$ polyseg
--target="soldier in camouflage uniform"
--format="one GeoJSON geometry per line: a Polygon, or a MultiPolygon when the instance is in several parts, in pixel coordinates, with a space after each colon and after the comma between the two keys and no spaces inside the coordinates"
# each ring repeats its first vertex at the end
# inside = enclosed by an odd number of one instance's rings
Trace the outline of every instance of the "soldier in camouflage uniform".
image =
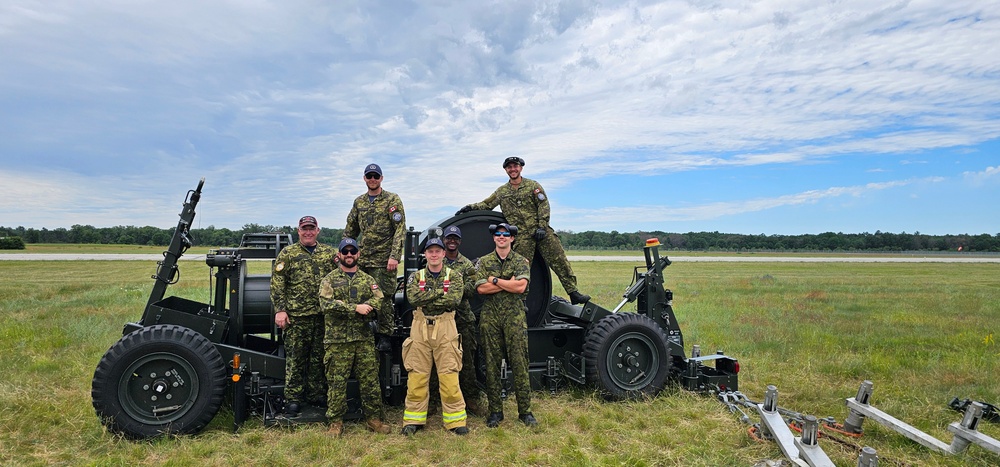
{"type": "Polygon", "coordinates": [[[459,210],[456,214],[482,209],[490,210],[499,205],[507,222],[519,227],[523,233],[513,245],[514,250],[532,262],[534,258],[536,246],[548,265],[556,274],[567,293],[572,304],[587,303],[591,297],[578,291],[576,278],[557,235],[549,224],[550,212],[550,205],[544,190],[537,181],[521,177],[521,171],[525,163],[523,159],[515,156],[506,158],[503,166],[509,177],[508,181],[482,202],[468,205],[459,210]]]}
{"type": "Polygon", "coordinates": [[[464,293],[464,279],[461,272],[444,266],[445,246],[440,237],[432,237],[427,240],[424,250],[427,266],[409,275],[406,288],[408,300],[415,307],[409,337],[403,342],[402,359],[408,376],[402,435],[413,435],[426,425],[430,397],[429,392],[429,381],[431,370],[436,367],[442,411],[442,417],[445,428],[458,435],[468,435],[466,408],[459,382],[459,372],[462,367],[462,342],[456,326],[456,311],[464,293]]]}
{"type": "Polygon", "coordinates": [[[370,323],[372,316],[382,305],[384,297],[380,287],[370,275],[358,270],[358,244],[353,238],[344,238],[339,245],[340,260],[339,266],[322,279],[319,289],[319,305],[325,319],[325,351],[326,377],[329,385],[327,417],[330,424],[329,434],[339,438],[343,430],[343,417],[347,409],[346,395],[348,379],[353,372],[358,381],[363,410],[367,425],[372,431],[388,434],[391,430],[390,426],[382,422],[384,414],[378,379],[378,365],[370,323]]]}
{"type": "Polygon", "coordinates": [[[470,301],[475,294],[476,270],[472,262],[458,251],[461,244],[461,229],[457,226],[449,226],[443,231],[446,254],[444,262],[447,267],[462,273],[465,283],[462,299],[456,311],[456,322],[458,330],[462,338],[463,358],[463,365],[459,375],[460,385],[466,404],[467,412],[480,416],[485,415],[480,403],[480,391],[476,374],[476,353],[478,349],[478,325],[476,317],[472,310],[470,301]]]}
{"type": "Polygon", "coordinates": [[[324,364],[323,317],[319,309],[317,294],[320,282],[335,266],[334,261],[336,250],[330,246],[317,243],[320,228],[314,216],[305,216],[300,219],[298,229],[299,241],[281,250],[274,264],[270,284],[270,297],[276,311],[274,320],[277,327],[283,330],[286,358],[286,383],[285,387],[286,413],[292,416],[296,415],[304,402],[320,407],[326,405],[327,389],[324,364]]]}
{"type": "Polygon", "coordinates": [[[496,246],[495,251],[481,257],[476,262],[478,279],[476,285],[478,293],[486,297],[480,315],[481,343],[486,356],[487,392],[490,413],[485,423],[489,428],[497,427],[504,418],[501,397],[501,362],[506,352],[507,363],[512,373],[520,420],[527,426],[536,426],[537,422],[531,411],[526,312],[524,301],[530,278],[530,265],[527,259],[511,249],[511,243],[519,230],[515,226],[502,223],[490,228],[496,246]]]}
{"type": "Polygon", "coordinates": [[[347,223],[343,233],[343,238],[356,238],[364,255],[358,260],[361,270],[374,277],[386,297],[378,312],[378,350],[389,350],[390,343],[387,336],[392,334],[394,329],[394,316],[393,299],[397,286],[397,267],[403,255],[403,244],[405,237],[405,215],[400,196],[382,189],[382,170],[378,164],[369,164],[365,169],[364,178],[368,191],[356,198],[347,218],[347,223]]]}

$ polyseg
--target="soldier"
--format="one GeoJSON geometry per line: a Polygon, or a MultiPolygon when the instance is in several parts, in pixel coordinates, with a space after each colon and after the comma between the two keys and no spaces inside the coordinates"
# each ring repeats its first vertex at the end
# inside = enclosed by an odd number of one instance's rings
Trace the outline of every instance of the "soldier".
{"type": "Polygon", "coordinates": [[[497,427],[504,418],[501,397],[501,365],[506,347],[506,358],[513,375],[514,387],[520,420],[529,427],[537,426],[537,422],[531,411],[528,363],[526,310],[523,302],[530,278],[530,265],[527,259],[510,248],[519,230],[515,225],[502,224],[489,226],[495,245],[495,251],[481,257],[476,262],[478,279],[476,285],[478,293],[485,296],[480,316],[481,343],[486,357],[487,383],[487,394],[490,413],[485,423],[489,428],[497,427]]]}
{"type": "Polygon", "coordinates": [[[445,248],[441,238],[434,237],[427,240],[424,251],[427,263],[425,268],[411,274],[407,281],[407,298],[415,308],[409,336],[403,344],[402,357],[408,376],[408,386],[403,419],[402,435],[413,435],[426,424],[429,401],[429,378],[432,367],[436,367],[439,384],[443,420],[445,428],[459,435],[467,435],[465,402],[459,385],[459,372],[462,367],[462,355],[461,340],[457,330],[455,312],[464,294],[464,280],[461,272],[444,266],[445,248]]]}
{"type": "Polygon", "coordinates": [[[299,220],[298,229],[299,241],[281,250],[274,264],[270,284],[270,297],[276,311],[274,321],[277,327],[283,330],[286,358],[286,379],[285,394],[287,415],[294,416],[298,414],[304,402],[319,407],[326,406],[327,389],[323,359],[324,355],[323,336],[324,323],[316,293],[322,278],[334,268],[335,248],[316,242],[320,232],[316,218],[312,216],[304,216],[299,220]]]}
{"type": "Polygon", "coordinates": [[[382,170],[378,164],[370,164],[365,167],[364,178],[368,191],[356,198],[347,218],[347,224],[343,233],[343,238],[356,238],[364,254],[358,261],[360,269],[375,278],[386,297],[377,313],[379,334],[377,338],[379,350],[390,350],[390,344],[387,336],[393,333],[394,327],[393,297],[397,286],[397,267],[403,255],[403,244],[405,237],[405,218],[403,206],[399,196],[382,188],[382,170]]]}
{"type": "Polygon", "coordinates": [[[378,365],[370,323],[372,316],[382,305],[385,297],[374,278],[358,269],[359,247],[354,238],[344,238],[338,248],[340,255],[339,267],[324,277],[318,289],[320,308],[325,318],[325,334],[323,342],[326,346],[326,377],[329,385],[327,417],[330,423],[329,433],[338,438],[343,430],[343,419],[347,405],[346,400],[347,380],[353,372],[358,381],[363,411],[367,426],[375,432],[386,434],[391,431],[390,426],[382,422],[384,415],[378,380],[378,365]]]}
{"type": "Polygon", "coordinates": [[[468,205],[460,209],[456,215],[475,210],[483,209],[490,210],[499,205],[507,222],[517,226],[525,232],[513,246],[514,250],[532,262],[534,258],[536,246],[548,265],[556,274],[569,297],[572,304],[587,303],[591,296],[580,293],[577,287],[577,279],[556,234],[549,224],[550,206],[544,190],[537,181],[521,177],[521,170],[525,163],[522,158],[514,156],[505,159],[503,166],[509,177],[508,181],[482,202],[468,205]]]}
{"type": "Polygon", "coordinates": [[[470,302],[475,293],[476,271],[474,263],[458,251],[462,241],[461,229],[456,226],[450,226],[444,229],[445,261],[446,266],[462,273],[465,283],[463,296],[456,313],[456,322],[458,331],[462,338],[463,358],[463,364],[459,376],[460,385],[466,404],[466,412],[481,416],[485,415],[483,408],[480,404],[480,391],[477,380],[476,371],[476,353],[478,349],[478,324],[470,302]]]}

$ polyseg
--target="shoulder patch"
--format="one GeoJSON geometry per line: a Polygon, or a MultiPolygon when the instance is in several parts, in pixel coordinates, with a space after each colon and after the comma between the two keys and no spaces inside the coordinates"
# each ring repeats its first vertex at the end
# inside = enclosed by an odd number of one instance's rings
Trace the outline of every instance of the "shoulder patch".
{"type": "Polygon", "coordinates": [[[395,222],[400,222],[402,219],[402,214],[399,212],[394,212],[392,215],[392,220],[395,222]]]}
{"type": "Polygon", "coordinates": [[[377,290],[379,288],[377,284],[375,283],[374,282],[371,286],[372,290],[377,290]]]}
{"type": "Polygon", "coordinates": [[[275,271],[279,271],[279,272],[283,270],[285,266],[283,260],[282,262],[278,262],[275,266],[275,271]]]}
{"type": "Polygon", "coordinates": [[[397,207],[396,206],[392,206],[389,208],[389,212],[391,213],[396,211],[397,209],[397,207]]]}
{"type": "Polygon", "coordinates": [[[537,199],[541,201],[544,201],[546,198],[544,193],[538,193],[537,195],[537,199]]]}
{"type": "Polygon", "coordinates": [[[532,192],[536,194],[541,192],[541,188],[535,188],[532,192]]]}

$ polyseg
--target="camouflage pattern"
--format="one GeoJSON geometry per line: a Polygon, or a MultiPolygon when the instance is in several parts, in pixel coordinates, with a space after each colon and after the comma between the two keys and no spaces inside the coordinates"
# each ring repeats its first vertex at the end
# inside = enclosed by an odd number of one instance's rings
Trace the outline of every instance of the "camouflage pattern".
{"type": "Polygon", "coordinates": [[[331,271],[337,267],[334,260],[337,253],[336,249],[329,245],[317,244],[312,254],[299,242],[282,249],[275,261],[272,271],[270,286],[270,297],[275,311],[285,311],[291,316],[320,315],[319,306],[316,293],[323,278],[331,271]]]}
{"type": "Polygon", "coordinates": [[[285,311],[288,315],[289,323],[283,331],[286,359],[286,373],[285,398],[290,401],[307,402],[317,405],[326,405],[327,385],[325,376],[323,334],[324,326],[317,297],[320,281],[335,266],[334,259],[337,251],[331,246],[317,243],[312,254],[299,242],[282,249],[273,265],[270,286],[270,294],[274,311],[285,311]]]}
{"type": "MultiPolygon", "coordinates": [[[[484,295],[485,300],[480,315],[481,345],[486,357],[487,383],[487,394],[490,412],[502,412],[501,387],[501,360],[506,356],[508,367],[512,373],[519,414],[531,414],[530,399],[530,383],[528,371],[528,348],[526,310],[523,301],[527,293],[518,294],[502,291],[494,294],[484,295]]],[[[502,262],[494,251],[479,258],[476,263],[478,278],[475,286],[483,285],[490,275],[504,279],[530,279],[530,262],[523,256],[513,251],[502,262]]]]}
{"type": "Polygon", "coordinates": [[[540,228],[546,229],[546,235],[537,246],[547,264],[556,274],[568,294],[578,290],[576,277],[557,236],[549,224],[550,214],[550,205],[546,193],[538,182],[522,177],[521,183],[516,187],[507,182],[482,202],[470,205],[474,209],[491,210],[499,205],[507,223],[517,226],[519,231],[513,244],[514,250],[532,262],[537,242],[533,237],[536,230],[540,228]]]}
{"type": "Polygon", "coordinates": [[[287,401],[307,402],[316,406],[327,406],[327,381],[324,362],[325,348],[323,343],[324,331],[323,317],[318,315],[308,316],[289,316],[289,322],[284,331],[286,374],[286,382],[284,394],[287,401]]]}
{"type": "Polygon", "coordinates": [[[327,418],[331,423],[343,420],[347,407],[347,382],[353,370],[358,381],[364,418],[384,420],[385,416],[381,395],[379,390],[377,353],[371,340],[337,343],[326,344],[326,376],[329,384],[327,418]]]}
{"type": "Polygon", "coordinates": [[[383,290],[387,298],[378,310],[378,332],[384,334],[392,334],[394,326],[393,298],[397,283],[396,271],[386,271],[387,262],[391,258],[403,263],[403,245],[405,238],[405,217],[403,205],[398,195],[384,190],[370,202],[367,192],[356,198],[347,218],[347,223],[343,233],[343,238],[355,238],[359,243],[360,255],[358,263],[361,270],[376,278],[379,285],[383,290]]]}
{"type": "Polygon", "coordinates": [[[403,263],[403,244],[405,237],[405,216],[401,199],[395,194],[384,190],[370,202],[367,192],[356,198],[347,218],[346,226],[343,232],[343,238],[355,238],[359,243],[360,255],[358,265],[363,268],[378,267],[385,269],[387,261],[391,258],[403,263]]]}
{"type": "Polygon", "coordinates": [[[411,305],[420,308],[425,316],[432,317],[455,311],[464,294],[464,281],[461,271],[444,268],[436,278],[426,268],[410,274],[407,283],[407,298],[411,305]]]}
{"type": "Polygon", "coordinates": [[[359,267],[359,269],[374,278],[379,287],[383,292],[384,298],[381,307],[377,309],[377,329],[380,334],[392,335],[395,325],[395,318],[393,304],[394,296],[399,282],[395,271],[387,271],[384,264],[380,267],[359,267]]]}
{"type": "Polygon", "coordinates": [[[320,308],[325,318],[326,376],[329,387],[327,417],[332,423],[341,420],[346,412],[346,400],[347,380],[353,372],[358,380],[365,417],[383,419],[384,415],[378,380],[378,363],[374,346],[374,337],[369,326],[369,317],[356,313],[356,305],[364,303],[378,310],[384,300],[381,289],[370,275],[360,271],[351,276],[337,268],[324,277],[319,288],[320,308]]]}
{"type": "Polygon", "coordinates": [[[550,269],[555,273],[567,294],[578,291],[577,279],[567,258],[558,236],[551,227],[547,227],[545,237],[539,242],[533,238],[534,230],[526,232],[521,230],[512,245],[513,250],[532,261],[536,247],[550,269]]]}
{"type": "Polygon", "coordinates": [[[328,274],[322,281],[318,289],[320,308],[325,318],[325,329],[324,344],[363,341],[373,343],[374,339],[369,323],[370,317],[356,313],[356,304],[368,304],[377,310],[381,307],[384,297],[382,290],[371,276],[361,271],[356,272],[352,277],[338,267],[328,274]]]}
{"type": "Polygon", "coordinates": [[[497,206],[500,207],[508,224],[516,225],[521,235],[525,234],[530,235],[539,227],[549,227],[550,209],[548,198],[540,184],[533,180],[522,177],[521,183],[515,187],[508,182],[501,186],[492,194],[483,201],[470,205],[475,209],[491,210],[497,206]]]}
{"type": "Polygon", "coordinates": [[[478,324],[474,313],[471,307],[471,300],[475,293],[476,282],[478,276],[474,264],[460,252],[454,262],[445,257],[444,261],[446,266],[462,273],[464,280],[464,287],[462,299],[456,311],[456,323],[458,331],[462,338],[463,358],[463,364],[459,377],[462,392],[465,396],[466,401],[479,398],[480,391],[478,385],[476,374],[476,353],[479,347],[478,324]]]}

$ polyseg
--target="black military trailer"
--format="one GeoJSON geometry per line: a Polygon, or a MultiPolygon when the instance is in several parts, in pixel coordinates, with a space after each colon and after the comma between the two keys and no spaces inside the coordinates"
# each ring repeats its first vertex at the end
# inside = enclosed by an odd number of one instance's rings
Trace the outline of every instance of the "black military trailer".
{"type": "MultiPolygon", "coordinates": [[[[250,274],[248,261],[276,258],[279,251],[292,243],[291,235],[283,233],[245,234],[239,247],[214,249],[205,258],[214,285],[210,304],[165,294],[169,286],[179,279],[177,261],[193,243],[189,233],[205,179],[187,193],[172,240],[156,270],[153,287],[140,321],[125,323],[122,336],[99,361],[92,383],[92,400],[98,416],[110,431],[136,440],[164,434],[198,433],[213,419],[224,402],[230,401],[236,428],[252,416],[261,417],[265,425],[283,423],[285,362],[282,335],[275,326],[269,292],[270,274],[250,274]]],[[[664,287],[663,271],[671,262],[657,252],[658,243],[652,238],[644,248],[645,264],[634,269],[633,280],[617,307],[610,310],[591,302],[578,306],[552,294],[552,277],[542,256],[533,258],[529,291],[525,304],[529,344],[529,371],[533,389],[555,390],[569,382],[596,387],[606,397],[614,400],[656,396],[670,380],[688,390],[738,391],[738,361],[719,352],[702,356],[695,345],[690,356],[685,354],[683,336],[672,308],[672,292],[664,287]],[[634,301],[635,310],[621,310],[634,301]]],[[[494,249],[488,226],[505,221],[501,213],[493,211],[473,211],[443,220],[420,232],[411,227],[406,235],[404,267],[406,276],[424,265],[419,253],[428,237],[449,226],[459,226],[463,233],[462,254],[474,259],[494,249]]],[[[402,365],[401,347],[410,330],[411,312],[402,278],[394,295],[395,324],[391,350],[379,350],[381,390],[386,404],[402,405],[406,390],[406,372],[402,365]]],[[[361,417],[357,383],[352,379],[348,385],[348,418],[361,417]]],[[[480,382],[486,381],[481,357],[477,369],[480,382]]],[[[500,376],[509,388],[509,371],[500,376]]],[[[477,313],[482,301],[474,301],[473,308],[477,313]]]]}

